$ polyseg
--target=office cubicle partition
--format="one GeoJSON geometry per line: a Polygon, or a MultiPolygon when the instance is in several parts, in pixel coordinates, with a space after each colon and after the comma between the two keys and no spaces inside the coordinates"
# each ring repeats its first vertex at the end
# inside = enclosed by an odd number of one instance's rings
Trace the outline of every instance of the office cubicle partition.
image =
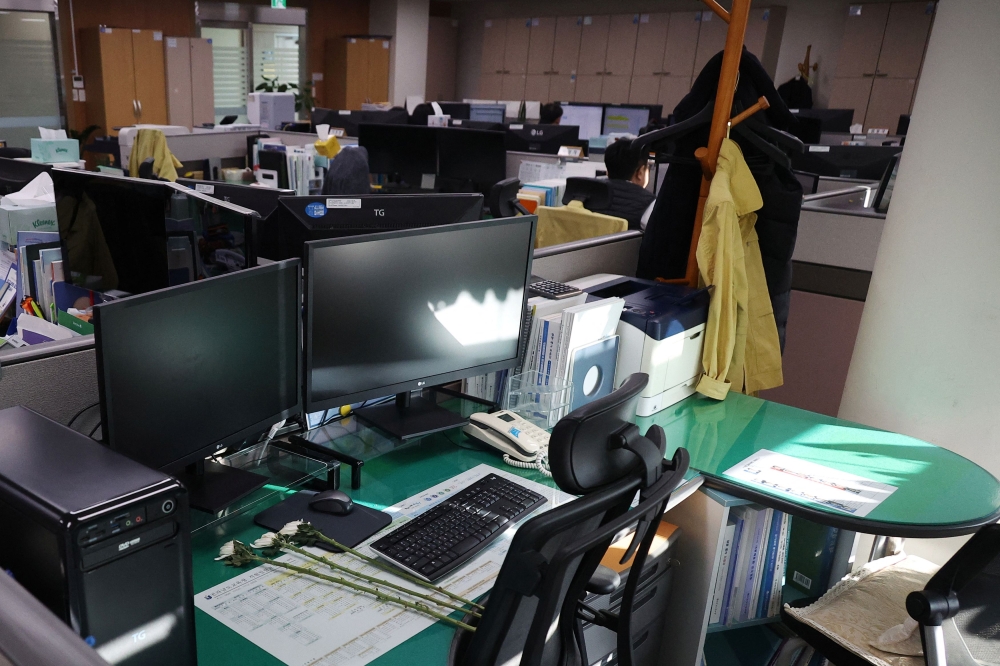
{"type": "Polygon", "coordinates": [[[96,407],[83,414],[72,424],[75,429],[88,433],[100,420],[100,410],[96,408],[99,399],[96,370],[96,359],[93,334],[65,340],[50,342],[15,349],[7,347],[0,349],[0,409],[22,405],[65,425],[81,410],[91,405],[96,407]]]}
{"type": "Polygon", "coordinates": [[[635,229],[623,232],[535,249],[531,274],[550,280],[565,282],[596,274],[607,274],[634,277],[643,233],[635,229]]]}

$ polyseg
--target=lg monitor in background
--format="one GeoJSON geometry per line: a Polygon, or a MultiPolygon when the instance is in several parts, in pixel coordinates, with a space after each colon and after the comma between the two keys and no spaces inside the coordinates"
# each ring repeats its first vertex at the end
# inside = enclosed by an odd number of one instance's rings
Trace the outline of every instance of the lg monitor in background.
{"type": "Polygon", "coordinates": [[[580,139],[587,140],[602,134],[602,129],[604,105],[597,104],[562,103],[563,114],[560,121],[560,125],[573,125],[579,127],[578,134],[580,139]]]}

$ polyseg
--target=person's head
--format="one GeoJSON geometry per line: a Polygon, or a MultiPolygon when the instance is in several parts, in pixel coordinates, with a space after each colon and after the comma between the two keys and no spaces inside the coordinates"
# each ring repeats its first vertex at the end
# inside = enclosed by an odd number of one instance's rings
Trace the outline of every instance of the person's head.
{"type": "Polygon", "coordinates": [[[362,146],[356,147],[345,147],[331,160],[322,193],[326,195],[352,195],[369,194],[371,190],[367,150],[362,146]]]}
{"type": "Polygon", "coordinates": [[[559,125],[563,114],[563,110],[559,102],[552,102],[543,105],[540,110],[540,124],[552,124],[559,125]]]}
{"type": "Polygon", "coordinates": [[[620,139],[607,147],[604,158],[609,179],[630,181],[645,188],[648,183],[648,154],[644,148],[633,148],[630,139],[620,139]]]}

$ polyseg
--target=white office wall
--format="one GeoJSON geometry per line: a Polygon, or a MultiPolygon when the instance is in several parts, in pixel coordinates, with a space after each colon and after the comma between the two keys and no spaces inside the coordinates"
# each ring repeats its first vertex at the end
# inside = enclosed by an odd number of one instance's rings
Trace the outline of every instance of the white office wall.
{"type": "Polygon", "coordinates": [[[370,0],[369,33],[393,36],[389,83],[390,99],[395,105],[403,106],[408,95],[425,95],[429,22],[429,0],[370,0]]]}
{"type": "MultiPolygon", "coordinates": [[[[457,97],[473,98],[478,96],[483,26],[483,20],[490,18],[676,11],[700,11],[706,8],[699,0],[618,0],[611,4],[604,0],[515,0],[508,2],[456,2],[452,4],[453,17],[459,19],[459,49],[457,83],[457,97]]],[[[753,7],[786,6],[787,10],[776,75],[776,84],[781,84],[797,74],[797,65],[804,57],[806,46],[812,43],[811,61],[820,63],[813,89],[815,106],[826,107],[848,9],[851,4],[858,4],[860,0],[755,0],[753,7]]],[[[891,0],[869,0],[869,4],[891,0]]],[[[732,3],[724,0],[723,5],[727,7],[732,3]]]]}
{"type": "Polygon", "coordinates": [[[946,447],[969,458],[1000,478],[1000,421],[997,404],[1000,369],[1000,229],[1000,132],[992,121],[1000,88],[1000,18],[996,0],[941,0],[928,47],[907,141],[878,253],[839,416],[914,436],[946,447]]]}

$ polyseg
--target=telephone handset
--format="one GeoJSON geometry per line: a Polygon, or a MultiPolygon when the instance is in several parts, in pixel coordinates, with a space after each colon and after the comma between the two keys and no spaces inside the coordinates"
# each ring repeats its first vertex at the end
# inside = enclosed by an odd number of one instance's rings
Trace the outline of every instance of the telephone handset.
{"type": "Polygon", "coordinates": [[[491,414],[481,413],[472,414],[470,422],[463,430],[469,436],[490,445],[513,458],[523,462],[533,462],[537,460],[539,453],[547,450],[550,433],[512,412],[505,410],[491,414]]]}

